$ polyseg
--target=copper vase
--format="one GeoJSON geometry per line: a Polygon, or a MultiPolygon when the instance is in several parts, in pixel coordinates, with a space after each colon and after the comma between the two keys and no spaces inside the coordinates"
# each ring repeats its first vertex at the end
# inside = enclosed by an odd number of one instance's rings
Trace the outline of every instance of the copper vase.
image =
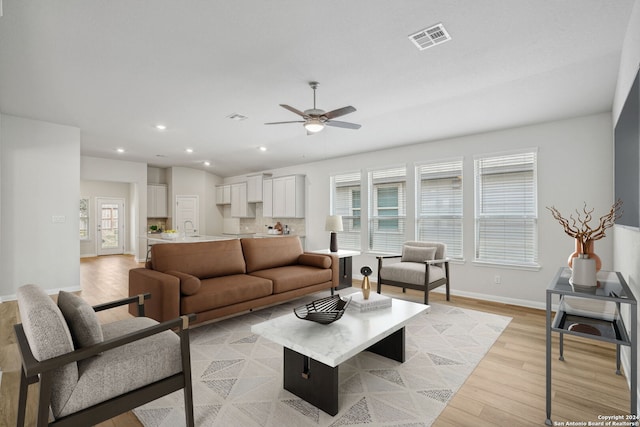
{"type": "Polygon", "coordinates": [[[581,254],[587,254],[589,259],[594,259],[596,263],[596,271],[600,271],[602,266],[602,262],[599,256],[593,252],[594,240],[588,240],[584,246],[580,239],[575,239],[575,251],[569,256],[568,261],[568,265],[571,269],[573,265],[573,260],[581,254]]]}

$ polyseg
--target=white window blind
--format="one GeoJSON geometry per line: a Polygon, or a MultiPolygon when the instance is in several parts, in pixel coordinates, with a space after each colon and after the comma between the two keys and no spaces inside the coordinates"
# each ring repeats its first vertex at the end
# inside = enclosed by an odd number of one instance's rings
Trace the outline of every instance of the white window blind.
{"type": "Polygon", "coordinates": [[[537,265],[537,152],[525,152],[524,153],[478,158],[475,161],[476,206],[475,213],[476,226],[475,235],[475,257],[477,261],[516,265],[537,265]]]}
{"type": "Polygon", "coordinates": [[[405,240],[406,210],[406,167],[401,167],[369,171],[369,199],[370,203],[369,216],[369,249],[376,252],[395,253],[400,253],[402,249],[402,244],[405,240]]]}
{"type": "Polygon", "coordinates": [[[342,215],[343,227],[343,231],[337,233],[338,237],[338,244],[339,248],[360,250],[361,244],[361,172],[354,172],[352,173],[337,174],[331,177],[332,205],[332,215],[342,215]]]}
{"type": "Polygon", "coordinates": [[[463,167],[462,160],[449,161],[419,165],[415,169],[418,182],[418,213],[416,231],[417,239],[423,241],[436,241],[445,243],[447,247],[447,256],[456,259],[463,259],[463,200],[462,177],[463,167]]]}

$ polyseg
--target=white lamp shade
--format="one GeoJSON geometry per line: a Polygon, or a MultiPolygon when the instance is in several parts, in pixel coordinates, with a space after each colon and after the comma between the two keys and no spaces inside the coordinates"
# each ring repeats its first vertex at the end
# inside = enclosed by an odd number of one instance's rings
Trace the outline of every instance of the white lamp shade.
{"type": "Polygon", "coordinates": [[[340,215],[329,215],[326,219],[325,227],[325,231],[333,231],[331,232],[343,231],[343,227],[342,218],[340,215]]]}

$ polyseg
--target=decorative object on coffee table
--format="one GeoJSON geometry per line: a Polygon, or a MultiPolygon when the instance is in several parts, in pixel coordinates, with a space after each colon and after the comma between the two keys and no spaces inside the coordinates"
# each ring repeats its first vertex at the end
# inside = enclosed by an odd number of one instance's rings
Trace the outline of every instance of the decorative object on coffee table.
{"type": "Polygon", "coordinates": [[[336,232],[343,231],[343,227],[342,218],[340,215],[330,215],[326,217],[325,227],[325,231],[331,231],[330,244],[330,252],[338,252],[338,247],[337,236],[336,232]]]}
{"type": "Polygon", "coordinates": [[[608,213],[600,217],[598,226],[594,229],[589,226],[594,209],[587,209],[586,202],[581,212],[576,209],[576,217],[571,214],[567,220],[554,206],[546,208],[551,211],[553,216],[563,227],[566,234],[576,239],[576,251],[569,256],[568,265],[572,268],[574,259],[580,254],[588,254],[588,257],[595,260],[597,272],[601,267],[601,260],[593,251],[593,242],[606,236],[605,230],[614,226],[616,220],[622,216],[622,200],[618,199],[611,207],[608,213]]]}
{"type": "Polygon", "coordinates": [[[362,292],[364,300],[368,300],[370,295],[371,288],[369,279],[368,275],[372,274],[372,269],[368,266],[363,266],[360,271],[363,276],[362,287],[362,292]]]}
{"type": "Polygon", "coordinates": [[[341,318],[346,308],[351,300],[351,298],[345,299],[341,298],[339,294],[337,294],[329,297],[316,300],[306,305],[295,308],[294,312],[297,317],[304,320],[308,320],[323,324],[329,324],[341,318]]]}
{"type": "Polygon", "coordinates": [[[353,294],[350,305],[351,307],[350,311],[355,310],[362,312],[366,312],[379,309],[391,307],[392,305],[392,298],[387,296],[375,293],[371,293],[368,299],[365,299],[362,293],[357,292],[353,294]]]}

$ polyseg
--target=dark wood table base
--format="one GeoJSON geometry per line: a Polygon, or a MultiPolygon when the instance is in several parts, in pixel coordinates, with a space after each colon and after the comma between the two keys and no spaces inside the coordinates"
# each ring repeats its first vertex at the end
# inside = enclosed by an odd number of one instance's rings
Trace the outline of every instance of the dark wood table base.
{"type": "MultiPolygon", "coordinates": [[[[332,416],[338,414],[338,372],[339,366],[333,367],[324,364],[288,348],[284,347],[284,388],[332,416]]],[[[405,360],[405,328],[403,327],[370,347],[366,350],[403,363],[405,360]]]]}

